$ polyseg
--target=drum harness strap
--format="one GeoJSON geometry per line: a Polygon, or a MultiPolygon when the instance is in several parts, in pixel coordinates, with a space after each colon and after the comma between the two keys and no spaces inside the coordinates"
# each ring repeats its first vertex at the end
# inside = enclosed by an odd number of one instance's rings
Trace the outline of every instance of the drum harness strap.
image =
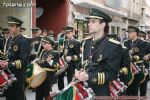
{"type": "Polygon", "coordinates": [[[47,68],[41,68],[45,70],[46,71],[53,72],[57,71],[55,69],[47,68]]]}

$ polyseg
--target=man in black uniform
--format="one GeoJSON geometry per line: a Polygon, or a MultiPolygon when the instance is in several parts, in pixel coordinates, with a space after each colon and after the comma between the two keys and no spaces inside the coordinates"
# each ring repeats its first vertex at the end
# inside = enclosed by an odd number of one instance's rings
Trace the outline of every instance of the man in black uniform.
{"type": "MultiPolygon", "coordinates": [[[[149,75],[148,68],[149,70],[149,65],[150,55],[148,54],[146,57],[145,55],[143,59],[144,59],[143,65],[144,63],[145,69],[146,72],[147,70],[147,76],[146,74],[145,81],[144,82],[140,84],[140,96],[146,96],[147,90],[147,82],[149,77],[148,73],[149,75]]],[[[148,53],[150,53],[150,43],[145,41],[146,39],[146,37],[147,33],[143,31],[140,30],[139,34],[139,38],[146,42],[148,47],[146,48],[148,49],[147,52],[148,53]]]]}
{"type": "Polygon", "coordinates": [[[1,44],[0,48],[2,49],[0,49],[2,54],[4,55],[0,57],[1,60],[6,58],[2,58],[5,56],[6,52],[6,47],[8,40],[8,39],[10,36],[11,35],[8,28],[3,28],[5,29],[2,29],[3,38],[1,40],[0,46],[1,44]]]}
{"type": "Polygon", "coordinates": [[[2,31],[2,27],[0,27],[0,50],[3,51],[3,45],[2,41],[4,37],[3,38],[2,31]]]}
{"type": "Polygon", "coordinates": [[[146,40],[146,37],[147,33],[141,30],[140,29],[138,37],[143,40],[146,40]]]}
{"type": "Polygon", "coordinates": [[[120,62],[121,62],[122,48],[120,44],[120,42],[110,39],[110,41],[107,37],[108,32],[109,28],[108,23],[112,21],[112,19],[108,15],[101,11],[96,9],[91,9],[90,11],[90,15],[87,17],[88,21],[89,33],[93,36],[83,41],[83,53],[84,61],[81,63],[85,64],[83,62],[87,62],[87,65],[89,66],[85,66],[83,67],[87,70],[83,71],[77,71],[75,74],[75,78],[81,81],[87,81],[89,85],[93,90],[96,96],[110,96],[110,92],[109,83],[113,81],[113,80],[117,78],[119,70],[121,65],[120,62]]]}
{"type": "Polygon", "coordinates": [[[143,71],[142,69],[144,68],[143,63],[143,61],[146,59],[144,59],[148,53],[148,47],[146,42],[138,38],[139,29],[133,26],[128,26],[128,30],[127,33],[128,31],[129,40],[127,40],[124,42],[124,46],[126,46],[129,51],[131,58],[131,63],[134,64],[137,69],[137,71],[139,71],[139,74],[135,74],[134,77],[134,79],[132,83],[128,88],[127,91],[127,95],[131,95],[136,96],[138,95],[138,91],[140,84],[143,80],[145,78],[141,76],[141,72],[143,71]],[[142,71],[138,70],[138,69],[139,67],[141,70],[142,71]]]}
{"type": "Polygon", "coordinates": [[[30,41],[31,43],[31,50],[30,57],[30,61],[32,61],[37,57],[39,52],[42,50],[41,45],[41,38],[42,40],[41,33],[41,29],[37,27],[34,28],[30,30],[32,30],[32,37],[30,41]]]}
{"type": "Polygon", "coordinates": [[[68,65],[68,67],[65,72],[61,73],[61,75],[58,75],[58,86],[59,90],[62,90],[64,87],[64,78],[66,71],[67,73],[67,79],[69,84],[71,82],[75,72],[75,68],[78,66],[76,66],[77,64],[77,60],[79,60],[80,56],[79,58],[80,52],[80,42],[78,40],[74,39],[73,34],[74,36],[74,28],[69,26],[67,26],[63,29],[65,30],[65,34],[67,38],[64,42],[64,51],[62,55],[67,63],[68,65]]]}
{"type": "Polygon", "coordinates": [[[119,71],[119,77],[122,82],[125,82],[123,83],[127,86],[131,84],[132,80],[132,75],[130,78],[129,75],[131,73],[130,66],[131,61],[128,49],[124,46],[122,46],[123,50],[123,53],[121,59],[121,66],[119,67],[121,67],[119,71]]]}
{"type": "Polygon", "coordinates": [[[147,42],[149,42],[150,44],[150,31],[147,32],[148,36],[147,42]]]}
{"type": "Polygon", "coordinates": [[[24,86],[25,78],[25,67],[27,66],[29,54],[30,52],[30,48],[29,43],[26,38],[21,35],[20,33],[20,29],[23,22],[15,17],[9,16],[7,17],[8,21],[9,30],[12,36],[9,38],[7,48],[7,60],[3,60],[0,65],[4,68],[7,67],[8,67],[17,79],[18,80],[11,85],[5,92],[6,92],[6,100],[25,100],[24,86]]]}
{"type": "Polygon", "coordinates": [[[44,49],[42,51],[39,57],[39,61],[36,62],[40,65],[40,66],[46,70],[47,74],[46,80],[38,87],[36,89],[36,100],[43,100],[44,97],[45,99],[46,100],[50,100],[50,96],[49,94],[50,90],[52,87],[52,80],[53,82],[55,72],[57,71],[59,59],[59,55],[58,52],[57,52],[53,50],[53,46],[55,45],[55,41],[51,38],[47,36],[45,36],[42,40],[42,45],[44,49]]]}

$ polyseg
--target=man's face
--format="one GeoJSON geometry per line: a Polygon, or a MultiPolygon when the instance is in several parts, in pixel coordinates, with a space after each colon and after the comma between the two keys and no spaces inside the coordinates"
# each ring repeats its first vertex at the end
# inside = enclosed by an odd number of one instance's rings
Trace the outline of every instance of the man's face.
{"type": "Polygon", "coordinates": [[[100,24],[103,24],[99,22],[101,21],[98,19],[94,19],[92,18],[88,20],[88,23],[89,33],[95,33],[99,32],[102,28],[105,28],[100,24]]]}
{"type": "Polygon", "coordinates": [[[52,50],[52,45],[46,42],[42,42],[42,45],[45,51],[46,50],[47,51],[52,50]]]}
{"type": "Polygon", "coordinates": [[[133,40],[136,36],[137,38],[137,32],[133,31],[128,31],[128,36],[130,40],[133,40]]]}
{"type": "Polygon", "coordinates": [[[41,35],[41,30],[37,30],[39,31],[32,31],[32,36],[33,38],[38,37],[41,35]]]}
{"type": "Polygon", "coordinates": [[[9,38],[11,35],[9,32],[6,32],[2,35],[4,35],[5,39],[9,38]]]}
{"type": "Polygon", "coordinates": [[[65,34],[67,38],[67,39],[71,39],[72,38],[74,33],[70,31],[66,32],[65,34]]]}
{"type": "Polygon", "coordinates": [[[10,33],[13,34],[15,34],[19,32],[20,28],[21,27],[17,27],[16,24],[8,24],[10,33]]]}
{"type": "Polygon", "coordinates": [[[148,38],[150,39],[150,34],[148,34],[148,38]]]}

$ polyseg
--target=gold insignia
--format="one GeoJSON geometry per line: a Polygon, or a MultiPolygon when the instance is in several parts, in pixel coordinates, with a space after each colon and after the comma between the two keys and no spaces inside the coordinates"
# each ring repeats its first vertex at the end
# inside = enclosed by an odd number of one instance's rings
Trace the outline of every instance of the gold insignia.
{"type": "Polygon", "coordinates": [[[103,71],[103,84],[105,84],[105,73],[103,71]]]}
{"type": "Polygon", "coordinates": [[[65,56],[68,52],[68,49],[65,49],[64,52],[65,56]]]}
{"type": "Polygon", "coordinates": [[[116,44],[120,44],[120,42],[116,40],[112,39],[109,39],[109,41],[116,44]]]}
{"type": "Polygon", "coordinates": [[[96,61],[100,62],[102,59],[102,55],[100,53],[98,60],[96,61]]]}
{"type": "Polygon", "coordinates": [[[96,83],[97,81],[96,77],[95,79],[94,77],[93,82],[96,83]]]}
{"type": "Polygon", "coordinates": [[[79,58],[75,55],[73,55],[73,60],[77,60],[79,58]]]}
{"type": "Polygon", "coordinates": [[[74,47],[73,44],[70,44],[69,47],[72,48],[74,47]]]}
{"type": "Polygon", "coordinates": [[[56,63],[54,66],[55,67],[57,67],[56,63]]]}
{"type": "Polygon", "coordinates": [[[16,60],[15,63],[17,69],[21,69],[21,65],[22,67],[20,60],[16,60]]]}
{"type": "Polygon", "coordinates": [[[31,71],[29,67],[26,71],[26,72],[30,72],[31,71]]]}
{"type": "Polygon", "coordinates": [[[91,80],[94,84],[95,82],[96,84],[97,80],[96,78],[92,78],[91,80]]]}
{"type": "Polygon", "coordinates": [[[102,83],[99,81],[101,81],[100,78],[100,73],[98,73],[98,84],[102,83]]]}
{"type": "Polygon", "coordinates": [[[38,44],[39,42],[40,41],[35,41],[35,44],[38,44]]]}
{"type": "Polygon", "coordinates": [[[139,52],[139,48],[136,47],[132,50],[135,52],[139,52]]]}
{"type": "Polygon", "coordinates": [[[18,45],[14,45],[13,48],[14,51],[17,51],[18,49],[18,45]]]}
{"type": "Polygon", "coordinates": [[[94,49],[94,46],[90,47],[93,49],[94,49]]]}

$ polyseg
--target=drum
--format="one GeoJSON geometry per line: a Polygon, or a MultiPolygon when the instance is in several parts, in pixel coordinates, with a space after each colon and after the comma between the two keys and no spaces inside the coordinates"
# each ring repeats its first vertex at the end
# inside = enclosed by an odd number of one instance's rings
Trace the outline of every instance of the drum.
{"type": "Polygon", "coordinates": [[[26,72],[27,78],[27,80],[26,80],[29,85],[29,87],[34,88],[35,88],[41,85],[45,80],[47,75],[45,70],[40,67],[37,63],[32,63],[28,65],[27,68],[26,72]]]}
{"type": "Polygon", "coordinates": [[[88,83],[78,82],[73,82],[71,83],[59,93],[58,94],[54,99],[55,100],[61,100],[59,99],[64,100],[94,100],[94,93],[92,89],[91,88],[87,88],[86,85],[88,83]]]}
{"type": "Polygon", "coordinates": [[[8,68],[4,69],[1,69],[0,72],[0,94],[3,94],[4,91],[16,81],[18,80],[15,78],[15,77],[8,68]]]}
{"type": "Polygon", "coordinates": [[[110,84],[110,95],[113,96],[118,96],[122,93],[127,89],[127,87],[123,82],[122,83],[118,77],[117,80],[113,80],[110,84]]]}

